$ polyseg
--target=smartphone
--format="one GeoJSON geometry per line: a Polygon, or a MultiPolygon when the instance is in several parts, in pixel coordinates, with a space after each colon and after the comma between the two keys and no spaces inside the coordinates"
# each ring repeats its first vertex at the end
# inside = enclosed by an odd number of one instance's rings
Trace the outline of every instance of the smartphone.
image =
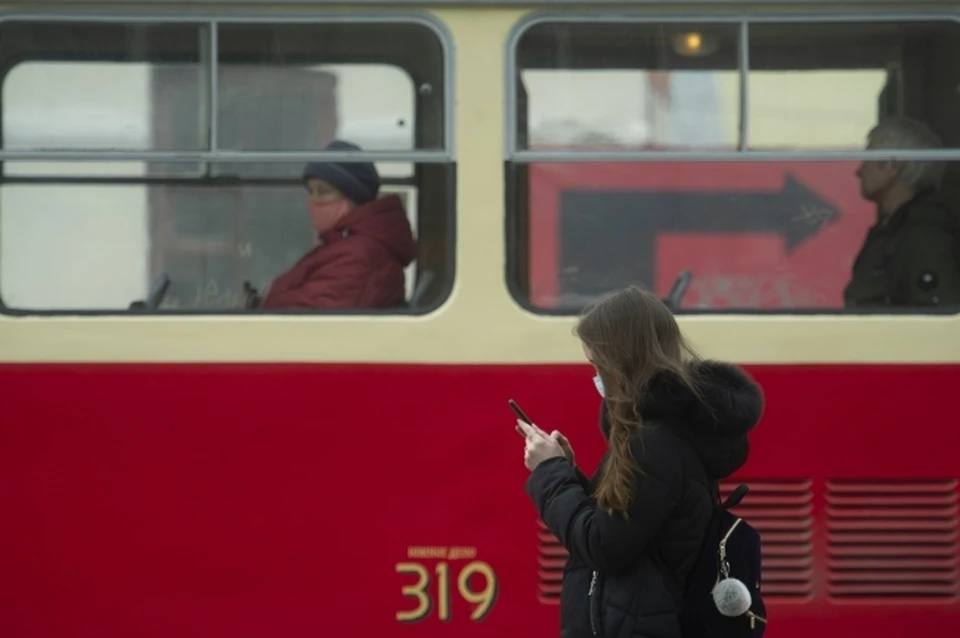
{"type": "Polygon", "coordinates": [[[521,420],[529,425],[533,425],[532,421],[528,417],[514,400],[512,399],[508,400],[509,406],[518,417],[521,420]]]}

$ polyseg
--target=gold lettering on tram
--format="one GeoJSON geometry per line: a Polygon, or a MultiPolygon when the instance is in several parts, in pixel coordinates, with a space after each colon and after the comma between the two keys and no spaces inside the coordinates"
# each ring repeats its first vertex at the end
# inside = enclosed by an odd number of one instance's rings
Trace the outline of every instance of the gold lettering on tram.
{"type": "Polygon", "coordinates": [[[413,608],[396,612],[396,619],[403,623],[414,623],[427,619],[435,610],[437,619],[443,622],[451,622],[453,604],[451,586],[452,577],[455,573],[456,591],[458,597],[473,607],[470,612],[470,619],[475,622],[483,621],[494,607],[498,592],[498,580],[492,567],[486,562],[475,560],[477,553],[476,547],[438,546],[412,546],[407,548],[407,559],[436,560],[432,570],[422,562],[409,561],[396,563],[395,572],[405,577],[405,582],[401,586],[401,594],[416,604],[413,608]],[[461,567],[449,563],[458,560],[472,560],[461,567]]]}

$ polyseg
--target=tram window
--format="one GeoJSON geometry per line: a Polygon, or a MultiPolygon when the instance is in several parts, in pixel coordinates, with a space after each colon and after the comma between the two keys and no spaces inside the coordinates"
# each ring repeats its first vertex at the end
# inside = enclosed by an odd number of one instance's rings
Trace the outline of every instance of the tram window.
{"type": "Polygon", "coordinates": [[[712,25],[707,27],[636,24],[565,24],[543,23],[526,30],[516,50],[517,66],[526,96],[525,129],[517,135],[531,147],[649,146],[659,148],[691,147],[698,148],[727,148],[736,145],[738,121],[737,93],[737,69],[738,34],[736,26],[712,25]],[[630,43],[617,51],[603,43],[630,43]]]}
{"type": "MultiPolygon", "coordinates": [[[[271,283],[315,246],[316,235],[306,210],[306,193],[301,178],[305,160],[284,160],[281,153],[320,151],[334,139],[346,139],[366,151],[414,152],[448,148],[443,49],[433,30],[420,24],[218,24],[216,112],[211,115],[209,25],[183,25],[157,36],[154,25],[27,23],[0,23],[0,56],[9,61],[2,92],[3,151],[80,150],[79,158],[4,162],[0,194],[0,291],[6,308],[34,311],[123,311],[146,296],[159,275],[172,280],[160,309],[215,311],[244,309],[246,282],[264,293],[271,283]],[[151,151],[210,152],[211,130],[215,131],[216,149],[234,154],[226,161],[170,161],[162,154],[151,160],[151,151]],[[104,161],[96,155],[104,150],[143,152],[136,160],[104,161]],[[261,153],[253,162],[246,153],[261,153]]],[[[404,298],[388,307],[337,308],[349,312],[421,312],[442,302],[452,284],[452,165],[441,159],[420,160],[412,154],[409,161],[376,162],[381,196],[398,195],[419,246],[404,273],[404,298]]],[[[290,310],[328,310],[299,306],[290,310]]]]}
{"type": "Polygon", "coordinates": [[[748,113],[750,147],[758,149],[859,149],[863,147],[863,133],[876,123],[879,97],[887,82],[887,71],[883,69],[770,71],[751,69],[749,74],[748,113]],[[837,101],[824,98],[835,94],[849,94],[849,99],[837,101]]]}
{"type": "Polygon", "coordinates": [[[295,99],[315,100],[308,92],[309,81],[284,79],[281,74],[295,68],[327,70],[336,90],[349,95],[350,99],[334,104],[332,97],[320,112],[326,126],[369,150],[440,149],[444,147],[444,115],[441,89],[443,54],[440,41],[422,25],[388,24],[345,25],[285,24],[276,25],[226,24],[219,29],[219,63],[223,97],[236,99],[237,105],[232,112],[236,122],[267,116],[257,138],[244,125],[233,131],[232,122],[221,118],[225,138],[222,147],[234,150],[309,150],[322,148],[328,140],[326,134],[308,135],[285,110],[274,108],[264,113],[255,112],[256,108],[266,109],[270,103],[262,98],[274,95],[275,86],[280,88],[292,103],[285,107],[296,112],[295,99]],[[414,114],[414,102],[418,94],[426,115],[417,120],[414,114]],[[330,64],[342,56],[344,51],[350,51],[349,66],[330,64]],[[249,100],[254,90],[264,94],[261,99],[249,100]],[[396,40],[404,41],[407,48],[400,48],[396,40]],[[242,105],[251,110],[245,114],[242,105]]]}
{"type": "MultiPolygon", "coordinates": [[[[767,23],[751,24],[749,30],[750,69],[747,114],[750,147],[760,149],[861,149],[863,144],[863,132],[870,129],[881,115],[907,114],[929,121],[929,109],[936,109],[937,95],[947,89],[935,75],[960,75],[960,67],[946,50],[960,35],[960,23],[887,23],[789,24],[767,23]],[[922,86],[931,80],[940,86],[922,86]],[[927,55],[936,56],[936,63],[927,55]]],[[[943,133],[948,133],[944,123],[931,123],[943,133]]]]}
{"type": "MultiPolygon", "coordinates": [[[[636,282],[666,296],[680,273],[689,270],[692,278],[680,303],[680,310],[795,312],[809,311],[928,312],[956,309],[960,283],[960,262],[944,257],[940,285],[954,287],[930,303],[915,296],[879,291],[865,307],[845,294],[857,256],[884,206],[873,194],[861,195],[860,160],[813,161],[802,152],[864,150],[869,131],[883,119],[907,117],[925,123],[960,160],[960,124],[954,115],[960,107],[960,23],[748,23],[748,69],[737,56],[739,25],[678,25],[590,22],[534,23],[516,41],[515,161],[508,163],[508,282],[519,303],[547,313],[574,313],[604,292],[636,282]],[[604,99],[584,98],[563,117],[555,117],[574,81],[604,99]],[[636,159],[594,160],[584,155],[607,149],[639,155],[636,159]],[[679,90],[691,73],[700,78],[697,92],[679,90]],[[643,83],[649,98],[642,103],[627,78],[643,83]],[[776,152],[761,162],[746,157],[753,151],[776,152]],[[745,103],[740,104],[740,73],[747,76],[745,103]],[[668,162],[657,158],[661,151],[674,151],[668,162]],[[623,118],[613,114],[624,95],[623,118]]],[[[946,170],[937,197],[937,233],[924,245],[947,254],[960,245],[960,161],[920,163],[946,170]]],[[[924,148],[903,138],[885,149],[924,148]]],[[[930,285],[911,270],[909,286],[930,285]]]]}
{"type": "Polygon", "coordinates": [[[3,149],[8,150],[45,149],[147,150],[175,150],[196,151],[204,147],[201,96],[195,92],[177,116],[184,119],[184,129],[190,133],[178,137],[151,135],[143,119],[154,105],[151,98],[149,68],[161,62],[175,66],[184,77],[197,86],[202,85],[201,42],[208,32],[202,24],[127,25],[110,23],[77,25],[72,30],[68,25],[6,22],[0,25],[0,57],[6,70],[3,80],[3,149]]]}
{"type": "MultiPolygon", "coordinates": [[[[0,238],[4,300],[9,307],[43,310],[72,309],[125,309],[132,299],[142,298],[152,273],[166,272],[172,281],[161,308],[215,310],[237,308],[243,305],[243,281],[248,281],[263,291],[277,272],[296,262],[311,246],[311,228],[304,212],[302,186],[226,186],[215,188],[182,185],[90,184],[51,185],[12,184],[2,187],[3,234],[0,238]],[[101,235],[109,227],[109,242],[101,235]]],[[[416,189],[387,185],[382,190],[400,195],[416,232],[416,189]]],[[[405,286],[411,294],[414,283],[411,271],[405,286]]],[[[300,166],[289,165],[291,177],[299,174],[300,166]]]]}

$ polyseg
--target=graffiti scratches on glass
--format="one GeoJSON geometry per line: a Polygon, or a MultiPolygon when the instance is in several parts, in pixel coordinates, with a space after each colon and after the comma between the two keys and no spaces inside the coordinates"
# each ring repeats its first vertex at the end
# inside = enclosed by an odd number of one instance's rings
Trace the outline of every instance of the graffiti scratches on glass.
{"type": "Polygon", "coordinates": [[[768,308],[789,309],[793,308],[830,307],[839,303],[831,304],[827,294],[818,290],[814,290],[792,277],[780,275],[707,275],[693,278],[687,296],[689,300],[684,306],[700,308],[768,308]]]}

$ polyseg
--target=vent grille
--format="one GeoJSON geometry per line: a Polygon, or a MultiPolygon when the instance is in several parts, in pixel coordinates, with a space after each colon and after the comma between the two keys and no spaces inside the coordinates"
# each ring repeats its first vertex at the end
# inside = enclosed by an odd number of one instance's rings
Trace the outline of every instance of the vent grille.
{"type": "Polygon", "coordinates": [[[929,480],[905,482],[855,481],[833,481],[827,483],[827,541],[828,593],[832,598],[845,602],[916,599],[937,600],[956,597],[960,591],[958,584],[958,480],[929,480]]]}
{"type": "Polygon", "coordinates": [[[812,480],[740,480],[721,483],[721,494],[724,499],[742,482],[750,488],[742,503],[732,511],[754,527],[761,534],[762,548],[762,592],[767,601],[794,601],[807,598],[812,594],[813,570],[813,525],[812,480]]]}
{"type": "Polygon", "coordinates": [[[538,599],[544,604],[559,604],[564,566],[568,556],[568,552],[547,528],[542,521],[538,519],[538,599]]]}

